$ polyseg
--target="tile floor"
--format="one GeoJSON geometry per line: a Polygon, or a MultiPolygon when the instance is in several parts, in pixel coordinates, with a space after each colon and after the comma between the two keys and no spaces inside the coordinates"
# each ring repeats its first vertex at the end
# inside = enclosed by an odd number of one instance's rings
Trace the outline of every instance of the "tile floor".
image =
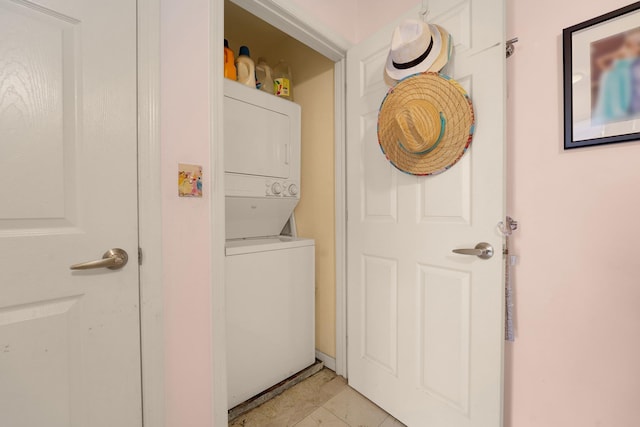
{"type": "Polygon", "coordinates": [[[404,427],[404,425],[348,386],[344,378],[336,375],[333,371],[326,368],[321,371],[260,406],[230,422],[228,427],[312,427],[316,426],[329,427],[404,427]]]}

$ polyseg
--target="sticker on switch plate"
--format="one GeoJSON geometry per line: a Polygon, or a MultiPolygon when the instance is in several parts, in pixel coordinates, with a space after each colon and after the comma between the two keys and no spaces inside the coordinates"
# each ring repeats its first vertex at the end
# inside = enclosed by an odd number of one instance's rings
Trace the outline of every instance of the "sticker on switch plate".
{"type": "Polygon", "coordinates": [[[198,165],[186,164],[179,163],[178,168],[178,195],[181,197],[202,197],[202,166],[198,165]]]}

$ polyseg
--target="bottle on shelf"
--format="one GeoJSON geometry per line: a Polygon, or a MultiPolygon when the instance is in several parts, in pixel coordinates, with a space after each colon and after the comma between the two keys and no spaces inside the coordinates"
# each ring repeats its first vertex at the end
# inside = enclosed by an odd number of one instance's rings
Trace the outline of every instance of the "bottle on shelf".
{"type": "Polygon", "coordinates": [[[288,63],[280,59],[280,62],[274,67],[273,71],[274,87],[274,91],[277,96],[290,100],[293,100],[292,82],[292,76],[291,69],[288,63]]]}
{"type": "Polygon", "coordinates": [[[238,79],[237,80],[241,83],[254,88],[256,87],[255,70],[255,66],[254,62],[250,57],[250,52],[248,46],[241,46],[240,49],[238,58],[236,59],[236,63],[238,79]]]}
{"type": "Polygon", "coordinates": [[[237,72],[234,59],[234,55],[233,51],[229,47],[228,39],[224,39],[224,77],[233,80],[237,80],[237,72]]]}
{"type": "Polygon", "coordinates": [[[261,57],[258,60],[256,67],[256,72],[257,88],[270,94],[274,94],[274,84],[271,67],[267,64],[266,59],[261,57]]]}

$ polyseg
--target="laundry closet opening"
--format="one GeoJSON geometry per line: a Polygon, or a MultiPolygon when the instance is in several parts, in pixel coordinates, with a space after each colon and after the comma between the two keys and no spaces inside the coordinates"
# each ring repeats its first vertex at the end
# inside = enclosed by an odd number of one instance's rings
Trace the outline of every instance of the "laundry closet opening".
{"type": "MultiPolygon", "coordinates": [[[[257,63],[259,58],[264,58],[272,68],[282,59],[291,66],[293,101],[301,107],[301,138],[300,199],[294,211],[297,236],[315,240],[315,342],[316,356],[322,359],[335,361],[336,353],[336,271],[335,216],[335,107],[334,74],[335,62],[259,18],[229,0],[224,2],[224,37],[237,58],[241,46],[248,46],[252,59],[257,63]]],[[[245,126],[256,126],[247,116],[245,126]]],[[[246,309],[260,301],[247,301],[246,309]]],[[[234,130],[225,128],[225,134],[234,130]]],[[[263,328],[270,328],[267,321],[263,328]]],[[[235,337],[229,336],[228,341],[232,341],[235,337]]],[[[227,114],[226,106],[223,114],[227,114]]]]}

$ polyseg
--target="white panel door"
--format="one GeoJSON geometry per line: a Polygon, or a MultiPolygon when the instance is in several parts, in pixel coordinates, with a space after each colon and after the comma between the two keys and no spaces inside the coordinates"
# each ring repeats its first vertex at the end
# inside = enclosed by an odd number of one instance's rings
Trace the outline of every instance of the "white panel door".
{"type": "Polygon", "coordinates": [[[24,0],[0,0],[0,359],[0,425],[10,427],[132,427],[141,426],[141,401],[137,213],[136,1],[122,0],[40,0],[36,3],[24,0]],[[69,270],[71,264],[98,259],[110,248],[121,248],[129,252],[129,263],[121,269],[69,270]]]}
{"type": "MultiPolygon", "coordinates": [[[[455,47],[452,63],[443,71],[458,80],[471,96],[476,112],[476,131],[470,150],[453,168],[437,176],[417,177],[398,172],[385,158],[377,142],[377,113],[387,89],[383,79],[383,71],[392,32],[397,22],[350,50],[347,59],[348,277],[348,372],[350,385],[411,427],[498,427],[502,419],[503,277],[502,237],[496,230],[496,224],[504,218],[505,95],[504,0],[431,0],[428,20],[443,26],[452,34],[455,47]],[[497,253],[489,260],[451,253],[454,248],[473,248],[479,242],[489,242],[497,253]]],[[[407,17],[418,18],[418,7],[407,17]]]]}

